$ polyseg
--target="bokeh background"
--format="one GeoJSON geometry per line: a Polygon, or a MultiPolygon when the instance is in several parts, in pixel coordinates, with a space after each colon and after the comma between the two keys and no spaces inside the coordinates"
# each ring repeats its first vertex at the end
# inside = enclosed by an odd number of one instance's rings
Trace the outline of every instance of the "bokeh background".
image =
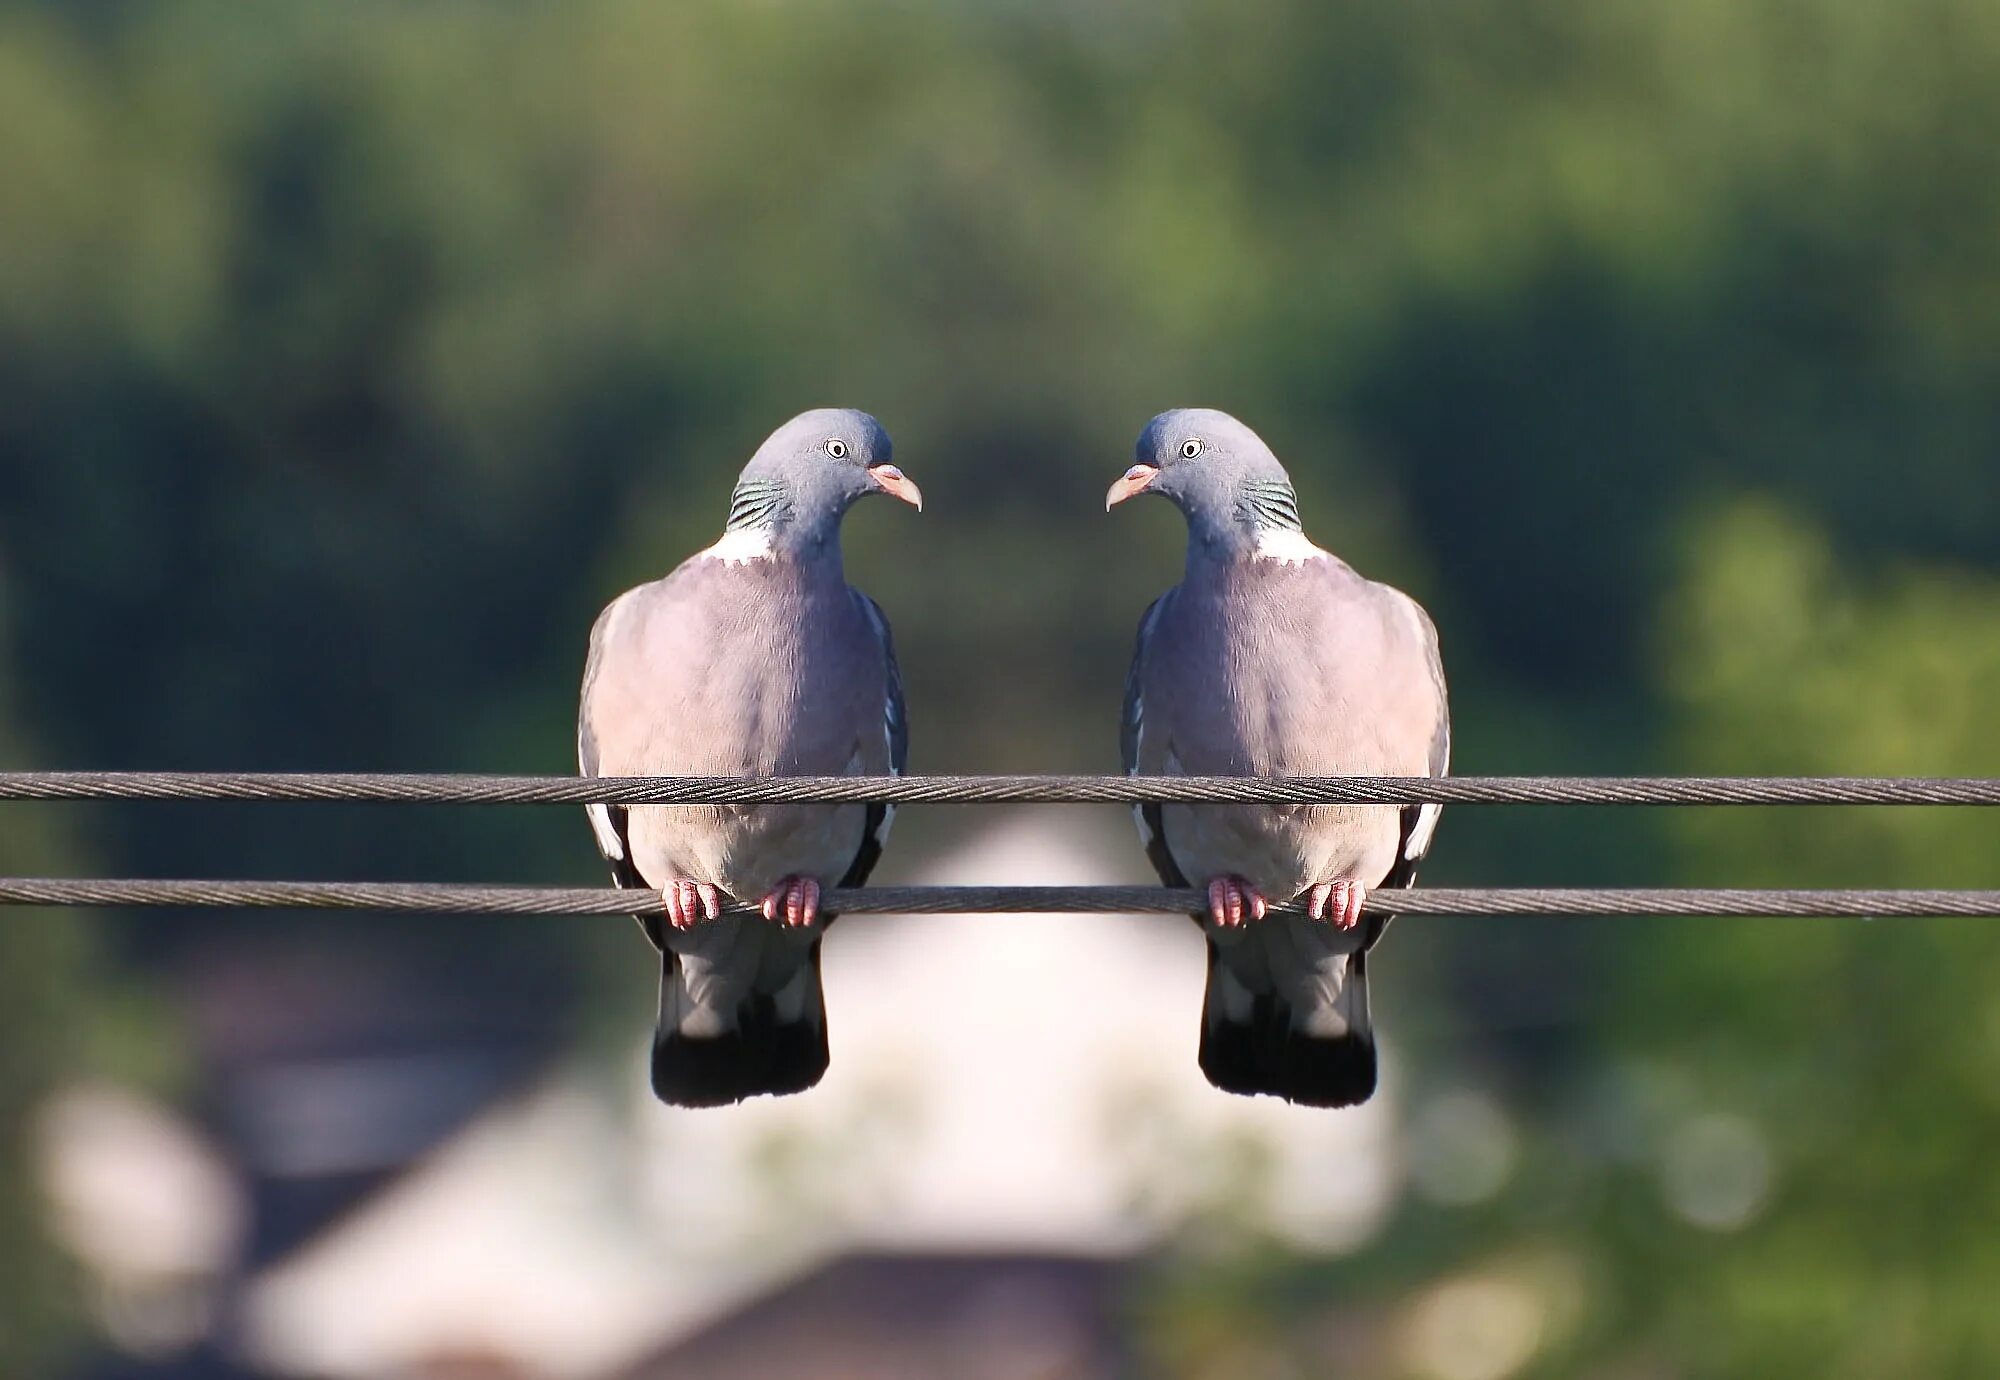
{"type": "MultiPolygon", "coordinates": [[[[849,570],[895,621],[921,771],[1111,771],[1119,688],[1137,612],[1177,571],[1180,525],[1165,504],[1100,511],[1141,423],[1167,405],[1225,406],[1256,425],[1291,467],[1315,538],[1425,601],[1443,632],[1459,772],[2000,773],[2000,10],[1986,0],[1321,5],[1302,0],[908,3],[251,5],[70,0],[0,7],[0,750],[8,766],[566,772],[583,640],[598,606],[712,538],[741,459],[791,412],[833,403],[874,410],[931,501],[924,515],[866,504],[848,524],[849,570]]],[[[2000,1362],[2000,935],[1989,922],[1404,921],[1386,941],[1376,987],[1390,1066],[1371,1108],[1328,1118],[1209,1094],[1191,1069],[1200,947],[1187,927],[1119,920],[859,922],[829,940],[835,1075],[810,1097],[688,1120],[650,1105],[640,1082],[653,970],[639,936],[615,923],[13,912],[0,925],[0,1373],[30,1377],[299,1376],[409,1380],[754,1374],[1513,1377],[1992,1375],[2000,1362]]],[[[1459,810],[1448,813],[1427,879],[1458,884],[2000,885],[1994,821],[1979,812],[1459,810]]],[[[566,810],[14,805],[0,839],[6,872],[594,882],[586,825],[566,810]]],[[[1118,812],[906,811],[883,881],[1145,879],[1118,812]]]]}

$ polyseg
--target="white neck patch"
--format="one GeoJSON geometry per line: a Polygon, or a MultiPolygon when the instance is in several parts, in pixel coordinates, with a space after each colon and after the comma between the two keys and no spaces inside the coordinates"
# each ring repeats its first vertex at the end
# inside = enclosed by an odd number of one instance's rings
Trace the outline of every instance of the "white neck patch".
{"type": "Polygon", "coordinates": [[[717,542],[700,554],[705,558],[721,560],[728,564],[748,564],[772,559],[775,551],[769,529],[747,528],[725,533],[717,542]]]}
{"type": "Polygon", "coordinates": [[[1310,540],[1302,531],[1272,528],[1258,531],[1252,556],[1254,560],[1275,561],[1286,565],[1297,564],[1302,565],[1311,560],[1324,558],[1329,554],[1310,540]]]}

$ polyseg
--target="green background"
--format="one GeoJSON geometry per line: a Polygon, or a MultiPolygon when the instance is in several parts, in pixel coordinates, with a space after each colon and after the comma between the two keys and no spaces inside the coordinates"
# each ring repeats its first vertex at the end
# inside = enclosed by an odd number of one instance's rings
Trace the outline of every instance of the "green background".
{"type": "MultiPolygon", "coordinates": [[[[859,405],[884,419],[929,508],[866,505],[848,526],[849,570],[895,621],[921,771],[1114,770],[1117,695],[1137,613],[1175,574],[1181,530],[1166,504],[1100,511],[1146,417],[1174,404],[1220,405],[1254,424],[1291,468],[1312,535],[1433,611],[1452,681],[1458,772],[2000,773],[2000,9],[1987,0],[1319,4],[1304,0],[958,4],[92,4],[0,8],[0,753],[15,766],[567,771],[584,631],[604,600],[711,539],[739,463],[774,424],[807,405],[859,405]]],[[[1377,1003],[1411,1012],[1404,1091],[1481,1088],[1514,1118],[1521,1153],[1501,1188],[1471,1206],[1410,1201],[1366,1252],[1330,1262],[1266,1247],[1168,1253],[1135,1306],[1148,1370],[1167,1375],[1317,1374],[1327,1308],[1399,1304],[1436,1280],[1503,1281],[1559,1301],[1521,1376],[1968,1376],[2000,1371],[2000,930],[1966,922],[1406,922],[1392,937],[1377,1003]],[[1675,1205],[1675,1166],[1743,1163],[1765,1172],[1755,1210],[1724,1225],[1675,1205]]],[[[1460,884],[2000,885],[1993,819],[1980,811],[1457,811],[1448,814],[1427,880],[1460,884]]],[[[540,813],[13,808],[0,843],[5,871],[589,881],[598,875],[581,823],[540,813]]],[[[0,1124],[13,1127],[57,1080],[106,1072],[182,1097],[201,1082],[160,977],[183,947],[241,919],[20,914],[0,925],[0,1124]]],[[[0,1373],[53,1365],[83,1342],[82,1312],[39,1233],[20,1135],[0,1142],[0,1373]]],[[[639,1007],[630,935],[486,925],[477,942],[639,1007]]],[[[891,881],[969,819],[914,811],[891,881]]],[[[340,944],[358,932],[300,918],[287,943],[340,944]]],[[[469,935],[444,924],[400,944],[446,952],[469,935]]]]}

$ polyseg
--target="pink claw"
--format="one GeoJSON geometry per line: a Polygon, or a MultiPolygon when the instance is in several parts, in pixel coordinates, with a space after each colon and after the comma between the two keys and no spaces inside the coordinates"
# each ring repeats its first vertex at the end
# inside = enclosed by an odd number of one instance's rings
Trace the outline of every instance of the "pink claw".
{"type": "Polygon", "coordinates": [[[1266,916],[1267,900],[1248,881],[1235,877],[1218,877],[1211,880],[1207,889],[1210,918],[1218,927],[1233,928],[1242,925],[1247,914],[1250,919],[1261,920],[1266,916]]]}
{"type": "Polygon", "coordinates": [[[1308,897],[1308,912],[1313,919],[1328,919],[1340,929],[1353,929],[1360,923],[1366,898],[1366,888],[1361,884],[1348,879],[1343,879],[1328,883],[1317,884],[1310,889],[1308,897]]]}
{"type": "Polygon", "coordinates": [[[793,876],[784,879],[764,898],[762,912],[767,920],[778,921],[781,915],[784,925],[795,928],[809,926],[816,921],[821,892],[820,884],[814,878],[793,876]]]}
{"type": "Polygon", "coordinates": [[[672,927],[678,930],[691,929],[704,918],[712,920],[720,918],[723,899],[719,887],[682,878],[670,882],[661,890],[665,912],[672,927]]]}

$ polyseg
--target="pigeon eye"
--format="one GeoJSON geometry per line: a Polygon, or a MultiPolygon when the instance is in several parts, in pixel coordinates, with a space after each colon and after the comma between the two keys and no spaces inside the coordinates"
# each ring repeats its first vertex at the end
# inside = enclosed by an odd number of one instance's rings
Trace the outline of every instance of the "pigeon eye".
{"type": "Polygon", "coordinates": [[[1204,448],[1203,442],[1197,438],[1190,438],[1185,440],[1180,448],[1181,457],[1190,460],[1197,458],[1202,452],[1204,448]]]}
{"type": "Polygon", "coordinates": [[[831,457],[837,460],[846,458],[848,454],[848,448],[845,442],[838,438],[830,438],[824,442],[824,450],[831,457]]]}

